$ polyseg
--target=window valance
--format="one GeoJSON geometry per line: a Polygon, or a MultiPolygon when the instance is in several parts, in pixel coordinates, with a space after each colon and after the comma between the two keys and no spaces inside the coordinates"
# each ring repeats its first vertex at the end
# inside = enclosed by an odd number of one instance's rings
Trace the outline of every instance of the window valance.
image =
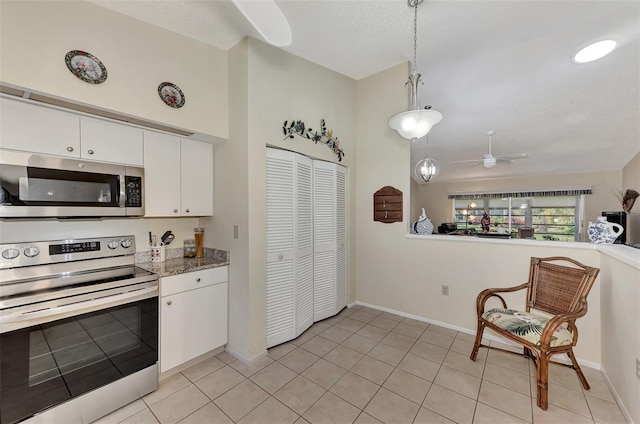
{"type": "Polygon", "coordinates": [[[555,189],[545,189],[521,191],[499,192],[469,193],[450,193],[448,196],[449,199],[458,199],[462,200],[471,199],[496,198],[513,198],[540,197],[563,196],[574,196],[586,194],[592,194],[592,188],[587,188],[555,189]]]}

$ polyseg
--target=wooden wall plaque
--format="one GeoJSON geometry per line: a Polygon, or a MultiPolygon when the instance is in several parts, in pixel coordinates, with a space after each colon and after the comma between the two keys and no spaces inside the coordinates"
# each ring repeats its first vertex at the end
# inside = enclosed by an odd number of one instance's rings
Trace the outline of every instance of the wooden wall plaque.
{"type": "Polygon", "coordinates": [[[374,193],[373,199],[374,221],[377,221],[385,223],[402,222],[403,218],[403,192],[391,186],[386,186],[374,193]]]}

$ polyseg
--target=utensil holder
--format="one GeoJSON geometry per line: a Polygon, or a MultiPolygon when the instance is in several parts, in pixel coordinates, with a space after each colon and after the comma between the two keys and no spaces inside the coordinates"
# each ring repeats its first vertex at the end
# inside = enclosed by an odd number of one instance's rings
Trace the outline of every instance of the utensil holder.
{"type": "Polygon", "coordinates": [[[151,261],[154,262],[164,262],[166,258],[166,246],[152,246],[151,249],[151,261]]]}

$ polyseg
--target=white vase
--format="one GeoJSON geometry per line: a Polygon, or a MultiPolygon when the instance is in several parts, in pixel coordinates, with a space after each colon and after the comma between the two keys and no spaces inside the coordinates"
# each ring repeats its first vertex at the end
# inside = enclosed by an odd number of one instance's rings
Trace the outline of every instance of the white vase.
{"type": "Polygon", "coordinates": [[[595,223],[589,221],[588,232],[588,236],[591,242],[595,244],[612,244],[624,230],[621,225],[614,223],[608,222],[606,217],[598,217],[595,223]]]}

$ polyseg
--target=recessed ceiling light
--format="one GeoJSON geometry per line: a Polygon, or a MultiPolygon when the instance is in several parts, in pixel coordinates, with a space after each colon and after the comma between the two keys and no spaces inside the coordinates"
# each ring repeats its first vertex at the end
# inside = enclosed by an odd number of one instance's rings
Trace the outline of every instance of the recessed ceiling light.
{"type": "Polygon", "coordinates": [[[612,40],[603,40],[598,42],[591,44],[578,52],[574,57],[574,62],[579,63],[585,63],[593,61],[599,59],[608,54],[616,47],[616,42],[612,40]]]}

